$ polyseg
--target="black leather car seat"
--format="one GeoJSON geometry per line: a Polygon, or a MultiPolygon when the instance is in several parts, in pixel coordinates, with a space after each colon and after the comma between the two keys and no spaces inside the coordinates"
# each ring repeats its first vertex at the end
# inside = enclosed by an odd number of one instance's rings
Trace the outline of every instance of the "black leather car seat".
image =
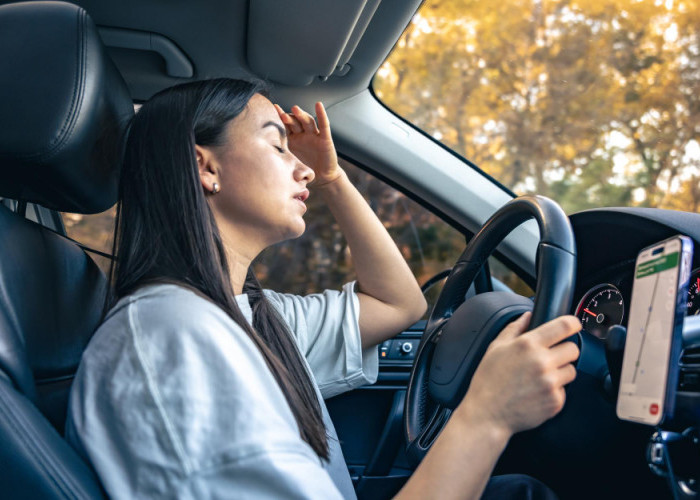
{"type": "MultiPolygon", "coordinates": [[[[96,213],[111,207],[117,200],[118,156],[123,129],[134,110],[124,82],[102,46],[97,30],[83,8],[60,2],[31,2],[0,6],[0,197],[36,203],[57,211],[96,213]]],[[[26,498],[100,498],[104,495],[95,475],[62,438],[69,387],[83,350],[101,318],[107,280],[94,263],[77,245],[0,205],[0,496],[26,498]]]]}

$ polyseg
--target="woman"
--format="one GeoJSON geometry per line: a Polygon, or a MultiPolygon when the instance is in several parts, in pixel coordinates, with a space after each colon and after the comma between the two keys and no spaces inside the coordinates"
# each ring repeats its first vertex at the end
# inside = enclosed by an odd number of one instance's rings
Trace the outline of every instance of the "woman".
{"type": "MultiPolygon", "coordinates": [[[[264,97],[258,84],[222,79],[184,84],[161,92],[141,107],[129,129],[121,180],[115,249],[119,259],[112,273],[114,304],[85,352],[72,389],[66,437],[94,467],[111,497],[348,498],[355,494],[323,399],[377,379],[377,345],[420,318],[427,308],[417,283],[386,231],[338,165],[325,110],[319,102],[316,106],[317,121],[296,106],[287,114],[264,97]],[[261,290],[249,266],[264,247],[303,234],[305,203],[311,182],[315,195],[324,198],[351,247],[358,282],[344,286],[342,291],[298,297],[261,290]]],[[[561,318],[522,336],[529,317],[525,316],[505,329],[483,360],[466,398],[400,495],[478,498],[500,453],[514,432],[535,426],[557,413],[563,404],[563,386],[573,379],[576,348],[570,343],[555,345],[581,328],[575,318],[561,318]],[[503,364],[510,366],[517,377],[501,374],[503,364]]]]}

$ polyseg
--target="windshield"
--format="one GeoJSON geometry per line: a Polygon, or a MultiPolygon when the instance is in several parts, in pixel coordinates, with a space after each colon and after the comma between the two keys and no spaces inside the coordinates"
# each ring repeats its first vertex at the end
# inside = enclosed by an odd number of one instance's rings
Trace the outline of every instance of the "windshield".
{"type": "Polygon", "coordinates": [[[569,212],[600,206],[648,206],[700,212],[700,3],[695,0],[676,1],[600,0],[563,1],[481,0],[426,0],[373,80],[373,91],[390,109],[470,161],[518,194],[537,193],[554,198],[569,212]]]}

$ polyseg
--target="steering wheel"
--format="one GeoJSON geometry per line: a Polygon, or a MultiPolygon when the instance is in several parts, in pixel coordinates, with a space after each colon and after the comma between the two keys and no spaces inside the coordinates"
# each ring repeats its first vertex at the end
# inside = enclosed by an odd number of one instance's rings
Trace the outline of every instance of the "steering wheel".
{"type": "Polygon", "coordinates": [[[529,330],[570,311],[576,272],[576,254],[574,237],[568,218],[560,206],[550,199],[540,196],[523,196],[511,200],[496,212],[470,241],[449,275],[427,322],[416,357],[408,385],[404,415],[404,431],[409,459],[417,464],[421,461],[448,420],[452,411],[461,401],[466,392],[472,377],[489,344],[506,325],[526,311],[533,311],[529,330]],[[486,260],[509,233],[522,223],[533,217],[539,225],[540,239],[537,250],[537,283],[534,301],[510,292],[488,292],[479,294],[465,301],[465,295],[486,260]]]}

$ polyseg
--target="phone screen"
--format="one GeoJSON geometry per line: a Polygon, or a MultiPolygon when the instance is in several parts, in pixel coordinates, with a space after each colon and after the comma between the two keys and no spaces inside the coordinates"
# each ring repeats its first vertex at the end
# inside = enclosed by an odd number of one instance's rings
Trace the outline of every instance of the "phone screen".
{"type": "Polygon", "coordinates": [[[620,418],[653,425],[659,424],[663,418],[672,414],[674,389],[677,382],[677,358],[679,354],[684,313],[683,306],[687,292],[688,271],[692,254],[692,243],[688,238],[676,237],[640,251],[636,264],[617,408],[617,413],[620,418]]]}

